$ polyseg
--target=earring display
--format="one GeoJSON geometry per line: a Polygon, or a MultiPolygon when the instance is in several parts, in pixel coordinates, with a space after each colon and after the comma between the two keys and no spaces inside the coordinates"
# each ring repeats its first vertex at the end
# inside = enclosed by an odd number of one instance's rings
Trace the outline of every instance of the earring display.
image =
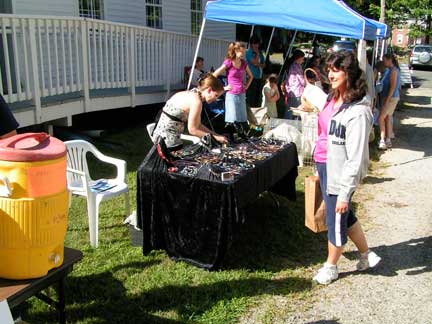
{"type": "Polygon", "coordinates": [[[287,145],[288,143],[283,141],[274,139],[253,138],[249,138],[236,143],[219,147],[213,150],[208,145],[195,144],[201,145],[201,149],[186,147],[183,149],[175,152],[175,157],[179,158],[171,163],[175,166],[169,169],[169,173],[178,173],[190,177],[196,177],[200,169],[204,168],[214,177],[222,181],[234,181],[235,178],[254,168],[257,162],[266,160],[287,145]]]}

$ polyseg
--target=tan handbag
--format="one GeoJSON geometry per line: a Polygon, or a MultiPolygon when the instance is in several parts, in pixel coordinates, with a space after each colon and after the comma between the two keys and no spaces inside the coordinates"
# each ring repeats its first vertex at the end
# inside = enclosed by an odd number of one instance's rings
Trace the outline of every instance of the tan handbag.
{"type": "Polygon", "coordinates": [[[310,112],[318,112],[322,110],[327,100],[327,96],[321,88],[309,82],[306,76],[306,71],[310,71],[315,74],[315,75],[318,80],[318,76],[316,71],[310,68],[306,68],[304,72],[304,77],[306,84],[304,91],[301,97],[302,107],[303,105],[303,111],[310,112]]]}
{"type": "Polygon", "coordinates": [[[312,230],[314,233],[322,232],[327,230],[326,219],[325,204],[321,193],[319,177],[317,176],[309,176],[305,178],[305,226],[312,230]]]}

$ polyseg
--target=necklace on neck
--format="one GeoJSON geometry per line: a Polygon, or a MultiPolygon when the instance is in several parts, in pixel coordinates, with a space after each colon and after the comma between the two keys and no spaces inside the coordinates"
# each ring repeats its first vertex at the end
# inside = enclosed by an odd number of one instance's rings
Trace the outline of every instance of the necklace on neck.
{"type": "Polygon", "coordinates": [[[201,92],[198,88],[194,88],[189,91],[196,93],[197,93],[201,102],[205,101],[204,100],[204,99],[201,92]]]}

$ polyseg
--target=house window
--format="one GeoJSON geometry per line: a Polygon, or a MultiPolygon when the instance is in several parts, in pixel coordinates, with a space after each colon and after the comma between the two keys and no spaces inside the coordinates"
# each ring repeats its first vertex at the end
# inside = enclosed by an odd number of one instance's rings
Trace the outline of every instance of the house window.
{"type": "Polygon", "coordinates": [[[398,34],[397,37],[397,44],[402,44],[403,42],[403,36],[405,35],[401,34],[398,34]]]}
{"type": "Polygon", "coordinates": [[[194,36],[199,34],[202,21],[203,14],[202,7],[202,1],[200,0],[191,0],[191,32],[194,36]]]}
{"type": "Polygon", "coordinates": [[[162,0],[146,0],[146,23],[148,27],[156,28],[161,29],[163,28],[162,23],[162,0]]]}
{"type": "Polygon", "coordinates": [[[80,17],[83,17],[95,19],[103,19],[103,0],[79,0],[79,13],[80,17]]]}

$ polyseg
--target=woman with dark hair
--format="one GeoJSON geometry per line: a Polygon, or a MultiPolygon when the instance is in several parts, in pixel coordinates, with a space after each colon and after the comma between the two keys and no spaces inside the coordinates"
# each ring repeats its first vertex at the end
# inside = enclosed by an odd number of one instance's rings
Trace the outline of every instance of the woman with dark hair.
{"type": "Polygon", "coordinates": [[[158,121],[152,136],[155,139],[159,137],[163,138],[168,149],[175,150],[182,147],[182,142],[180,136],[184,131],[186,124],[188,129],[189,134],[195,136],[202,137],[210,132],[218,142],[227,143],[227,139],[223,136],[219,135],[205,127],[201,122],[201,114],[203,102],[212,103],[224,92],[224,88],[222,82],[211,74],[207,74],[199,80],[198,87],[188,91],[181,91],[172,96],[166,103],[162,110],[162,113],[158,121]]]}
{"type": "Polygon", "coordinates": [[[327,61],[328,76],[331,89],[327,104],[319,114],[318,136],[314,156],[319,175],[321,188],[326,207],[326,218],[328,229],[328,257],[324,265],[313,279],[320,284],[328,284],[338,278],[338,272],[337,263],[343,251],[343,247],[347,242],[347,236],[351,239],[357,247],[360,253],[360,259],[357,265],[357,270],[362,271],[377,265],[380,259],[374,252],[370,251],[362,228],[352,209],[351,200],[353,194],[362,179],[367,174],[369,160],[368,141],[373,121],[368,97],[366,96],[367,86],[357,60],[352,52],[346,51],[340,51],[331,54],[327,61]]]}
{"type": "Polygon", "coordinates": [[[303,93],[306,83],[304,77],[304,73],[302,67],[302,65],[305,59],[305,55],[303,51],[296,49],[288,60],[287,69],[285,80],[281,85],[282,92],[285,96],[285,103],[287,107],[284,118],[292,119],[291,107],[297,107],[301,105],[301,97],[303,93]]]}
{"type": "Polygon", "coordinates": [[[392,147],[391,138],[393,135],[393,126],[391,118],[399,101],[400,94],[399,89],[401,83],[399,65],[396,58],[393,54],[385,54],[383,60],[384,65],[388,70],[385,74],[382,81],[383,88],[381,94],[383,103],[378,120],[380,131],[380,137],[379,148],[384,150],[392,147]]]}

